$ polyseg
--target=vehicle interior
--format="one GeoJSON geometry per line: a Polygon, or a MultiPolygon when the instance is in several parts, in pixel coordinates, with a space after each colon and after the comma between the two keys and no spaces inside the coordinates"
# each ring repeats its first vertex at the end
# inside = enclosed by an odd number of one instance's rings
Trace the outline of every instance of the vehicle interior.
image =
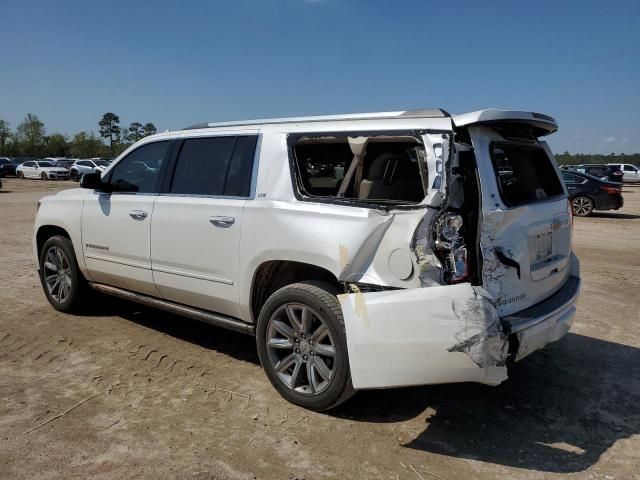
{"type": "Polygon", "coordinates": [[[418,203],[424,200],[427,182],[427,173],[424,166],[425,152],[423,144],[416,137],[408,136],[330,137],[300,138],[293,147],[299,191],[305,196],[360,200],[366,202],[378,202],[393,201],[409,203],[418,203]]]}

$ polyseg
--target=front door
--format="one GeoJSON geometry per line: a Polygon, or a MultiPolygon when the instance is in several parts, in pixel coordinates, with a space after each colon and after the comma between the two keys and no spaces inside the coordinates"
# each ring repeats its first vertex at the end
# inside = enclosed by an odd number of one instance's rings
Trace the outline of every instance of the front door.
{"type": "Polygon", "coordinates": [[[161,141],[142,145],[117,162],[104,178],[114,191],[110,193],[93,192],[84,199],[82,218],[82,237],[83,253],[90,278],[95,282],[110,285],[145,294],[157,296],[157,291],[154,286],[150,260],[150,228],[154,205],[157,198],[171,141],[161,141]]]}
{"type": "Polygon", "coordinates": [[[165,190],[155,203],[151,229],[151,259],[155,284],[161,295],[168,300],[240,318],[239,295],[239,248],[244,206],[250,194],[254,155],[257,135],[228,135],[226,136],[189,138],[180,143],[172,178],[165,182],[165,190]]]}

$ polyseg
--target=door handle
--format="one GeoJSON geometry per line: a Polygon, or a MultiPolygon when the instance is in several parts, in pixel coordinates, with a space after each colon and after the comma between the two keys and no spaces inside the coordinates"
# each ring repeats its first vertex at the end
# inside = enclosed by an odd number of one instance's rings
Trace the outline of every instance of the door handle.
{"type": "Polygon", "coordinates": [[[133,210],[129,212],[129,216],[135,220],[143,220],[147,217],[148,213],[146,211],[140,210],[133,210]]]}
{"type": "Polygon", "coordinates": [[[228,228],[234,224],[235,223],[235,219],[234,217],[224,216],[213,216],[209,218],[209,222],[215,226],[223,228],[228,228]]]}

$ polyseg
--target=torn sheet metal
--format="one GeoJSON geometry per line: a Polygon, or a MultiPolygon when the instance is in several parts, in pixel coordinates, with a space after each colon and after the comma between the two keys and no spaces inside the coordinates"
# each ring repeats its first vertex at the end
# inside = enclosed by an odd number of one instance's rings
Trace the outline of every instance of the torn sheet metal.
{"type": "Polygon", "coordinates": [[[505,363],[508,346],[507,338],[501,331],[498,317],[487,293],[477,287],[465,284],[365,293],[358,292],[339,296],[344,317],[353,385],[357,388],[376,388],[472,381],[496,386],[507,378],[505,363]]]}

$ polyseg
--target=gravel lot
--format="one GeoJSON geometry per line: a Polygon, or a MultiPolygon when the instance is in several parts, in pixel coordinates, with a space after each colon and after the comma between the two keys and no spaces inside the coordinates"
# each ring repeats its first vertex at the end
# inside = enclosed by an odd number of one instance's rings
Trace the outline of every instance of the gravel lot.
{"type": "Polygon", "coordinates": [[[640,477],[640,187],[624,187],[625,209],[575,221],[574,247],[582,261],[584,286],[574,327],[565,338],[515,365],[510,380],[495,388],[469,384],[364,392],[328,415],[309,412],[285,402],[273,391],[259,365],[254,339],[112,298],[99,297],[85,316],[55,313],[42,294],[31,249],[32,223],[38,198],[78,184],[4,178],[0,205],[0,477],[10,479],[61,478],[309,479],[324,478],[452,479],[557,478],[631,479],[640,477]]]}

